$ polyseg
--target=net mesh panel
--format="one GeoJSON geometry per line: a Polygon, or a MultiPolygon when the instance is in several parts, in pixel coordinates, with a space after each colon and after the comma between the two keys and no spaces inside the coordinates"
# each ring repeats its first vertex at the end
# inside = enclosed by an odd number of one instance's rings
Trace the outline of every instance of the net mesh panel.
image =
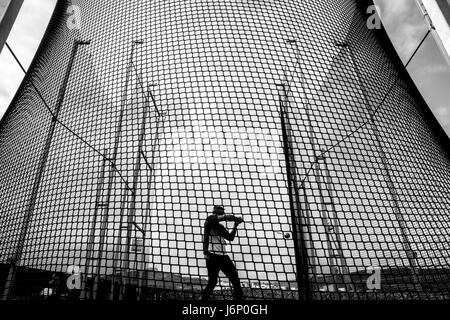
{"type": "MultiPolygon", "coordinates": [[[[236,265],[246,299],[440,299],[449,297],[449,142],[404,69],[383,30],[368,30],[364,13],[370,1],[235,1],[167,0],[102,2],[81,0],[71,2],[59,1],[34,62],[0,125],[0,288],[3,299],[199,299],[208,279],[203,252],[203,226],[214,205],[224,205],[225,212],[244,217],[245,223],[239,226],[236,239],[228,245],[229,255],[236,265]],[[80,6],[82,22],[81,29],[68,29],[67,21],[74,18],[66,12],[70,5],[80,6]],[[80,286],[73,287],[73,273],[82,280],[80,286]]],[[[232,299],[232,287],[222,272],[211,299],[232,299]]]]}

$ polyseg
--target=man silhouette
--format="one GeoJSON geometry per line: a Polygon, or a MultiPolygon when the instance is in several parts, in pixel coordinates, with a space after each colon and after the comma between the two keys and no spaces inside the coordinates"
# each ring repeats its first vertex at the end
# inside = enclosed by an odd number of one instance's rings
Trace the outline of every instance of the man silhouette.
{"type": "Polygon", "coordinates": [[[243,297],[243,293],[237,271],[235,266],[227,254],[226,241],[233,241],[237,232],[237,226],[244,221],[243,219],[232,215],[225,215],[223,206],[215,206],[214,209],[213,214],[208,217],[204,225],[204,230],[203,249],[206,260],[206,264],[208,272],[208,283],[203,293],[202,300],[208,300],[213,290],[217,283],[219,272],[222,271],[228,278],[233,286],[234,296],[235,300],[241,300],[243,297]],[[222,225],[219,223],[222,221],[234,221],[234,226],[231,233],[222,225]]]}

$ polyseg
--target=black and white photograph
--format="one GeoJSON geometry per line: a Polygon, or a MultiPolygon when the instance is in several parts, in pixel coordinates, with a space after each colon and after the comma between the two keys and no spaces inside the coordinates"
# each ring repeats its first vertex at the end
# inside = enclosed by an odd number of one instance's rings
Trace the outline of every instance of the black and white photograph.
{"type": "Polygon", "coordinates": [[[146,305],[146,313],[164,304],[166,315],[147,314],[147,319],[300,319],[302,303],[412,302],[450,301],[450,0],[0,0],[0,304],[17,303],[80,305],[146,305]],[[276,302],[288,304],[299,316],[277,318],[276,302]]]}

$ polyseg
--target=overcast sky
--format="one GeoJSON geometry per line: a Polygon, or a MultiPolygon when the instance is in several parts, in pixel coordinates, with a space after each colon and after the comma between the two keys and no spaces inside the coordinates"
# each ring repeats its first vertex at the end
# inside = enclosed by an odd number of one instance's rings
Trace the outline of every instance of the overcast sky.
{"type": "MultiPolygon", "coordinates": [[[[409,71],[427,102],[446,131],[450,136],[450,68],[432,37],[430,36],[409,67],[409,71]]],[[[413,51],[427,31],[427,26],[414,0],[374,0],[380,9],[384,23],[403,61],[407,61],[413,51]]],[[[57,0],[25,0],[21,11],[12,30],[8,41],[26,68],[28,67],[44,33],[57,0]]],[[[14,95],[23,77],[21,70],[14,61],[8,50],[5,47],[0,56],[0,117],[2,117],[14,95]]]]}
{"type": "MultiPolygon", "coordinates": [[[[32,60],[47,26],[57,0],[25,0],[8,39],[8,42],[26,69],[28,68],[32,60]]],[[[0,55],[0,117],[2,117],[19,86],[23,78],[23,73],[5,46],[0,55]]]]}
{"type": "MultiPolygon", "coordinates": [[[[450,67],[433,38],[431,35],[426,41],[408,68],[408,70],[425,99],[435,115],[450,137],[450,92],[449,88],[450,80],[450,67]]],[[[386,28],[400,56],[405,64],[428,30],[428,26],[416,4],[416,0],[374,0],[381,10],[381,15],[386,28]]]]}

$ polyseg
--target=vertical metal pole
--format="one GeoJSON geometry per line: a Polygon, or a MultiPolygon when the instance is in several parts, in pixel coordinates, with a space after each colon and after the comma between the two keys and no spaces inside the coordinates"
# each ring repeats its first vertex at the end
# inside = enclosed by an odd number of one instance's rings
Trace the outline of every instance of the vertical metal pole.
{"type": "MultiPolygon", "coordinates": [[[[152,138],[151,151],[151,162],[149,162],[144,153],[141,149],[141,155],[150,171],[147,182],[148,184],[148,208],[149,214],[151,209],[151,188],[155,172],[154,168],[155,164],[155,156],[156,150],[158,146],[159,134],[159,130],[161,119],[164,115],[156,108],[156,102],[157,101],[153,100],[157,114],[156,122],[156,126],[155,139],[152,138]]],[[[144,244],[143,260],[145,264],[145,241],[148,237],[147,238],[147,233],[145,233],[144,244]]],[[[147,224],[147,218],[151,219],[150,214],[146,217],[146,223],[143,223],[145,227],[147,224]]],[[[152,249],[152,247],[149,248],[152,249]]],[[[150,235],[151,237],[151,232],[150,235]]]]}
{"type": "Polygon", "coordinates": [[[121,256],[122,244],[122,224],[124,219],[126,207],[127,200],[129,195],[128,194],[128,190],[123,189],[122,192],[122,196],[120,206],[119,232],[119,235],[116,242],[116,247],[114,251],[113,265],[113,269],[114,281],[116,281],[117,273],[120,272],[121,265],[119,265],[121,256]]]}
{"type": "MultiPolygon", "coordinates": [[[[119,122],[116,131],[114,144],[112,156],[110,159],[111,166],[115,168],[119,146],[123,128],[123,120],[127,102],[127,95],[128,87],[131,75],[132,65],[134,54],[136,44],[140,44],[143,42],[133,41],[130,56],[127,67],[126,74],[124,91],[122,96],[121,105],[121,109],[119,117],[119,122]]],[[[107,226],[109,218],[109,207],[115,175],[113,170],[111,170],[108,179],[106,201],[105,213],[102,218],[100,229],[99,251],[98,264],[99,265],[97,274],[100,275],[101,267],[101,262],[103,258],[103,249],[105,241],[106,233],[107,226]]]]}
{"type": "MultiPolygon", "coordinates": [[[[330,266],[330,270],[331,274],[335,274],[335,268],[337,264],[334,261],[333,240],[330,235],[330,228],[334,227],[333,223],[328,215],[328,209],[326,206],[326,200],[325,202],[326,195],[324,195],[324,189],[322,186],[322,182],[321,178],[322,174],[319,161],[321,160],[326,161],[325,157],[321,156],[322,157],[316,157],[317,161],[316,167],[314,170],[319,193],[319,196],[321,200],[321,205],[320,213],[325,231],[328,255],[324,258],[326,258],[329,266],[330,266]]],[[[326,184],[325,177],[324,178],[324,184],[326,184]]],[[[326,191],[328,189],[325,187],[326,191]]]]}
{"type": "Polygon", "coordinates": [[[86,45],[91,43],[87,42],[76,41],[73,46],[68,66],[61,86],[59,92],[54,114],[53,115],[39,163],[34,181],[30,198],[25,214],[19,236],[15,254],[12,259],[11,264],[3,293],[2,300],[7,300],[14,285],[17,269],[17,263],[21,260],[25,243],[27,233],[30,226],[31,220],[35,207],[40,186],[48,158],[53,137],[56,127],[56,125],[65,96],[66,90],[70,75],[78,49],[78,45],[86,45]]]}
{"type": "MultiPolygon", "coordinates": [[[[309,109],[310,103],[308,99],[306,99],[305,107],[306,117],[308,124],[306,132],[307,134],[307,138],[310,142],[313,153],[313,158],[315,162],[317,158],[316,149],[316,137],[313,129],[311,123],[312,123],[310,115],[310,111],[309,109]]],[[[312,254],[311,252],[310,258],[312,262],[312,277],[314,277],[314,281],[316,281],[317,272],[321,272],[321,268],[319,265],[320,263],[318,258],[317,250],[315,249],[315,245],[313,240],[311,240],[311,248],[312,254]]],[[[309,204],[308,197],[306,190],[307,176],[302,181],[301,185],[305,206],[305,213],[308,217],[312,217],[312,211],[309,204]]],[[[308,161],[311,162],[309,159],[309,154],[308,157],[308,161]]],[[[310,233],[312,238],[311,231],[310,233]]]]}
{"type": "Polygon", "coordinates": [[[383,176],[386,178],[389,191],[391,195],[394,206],[394,213],[399,224],[402,241],[413,275],[413,280],[417,286],[420,282],[417,269],[416,256],[411,247],[409,239],[406,231],[407,229],[406,223],[400,210],[398,195],[392,178],[386,154],[381,143],[380,134],[378,127],[375,123],[372,105],[369,103],[367,91],[362,79],[361,73],[357,64],[356,61],[352,46],[346,43],[336,43],[336,45],[344,48],[348,47],[353,65],[357,76],[358,81],[360,84],[365,104],[368,109],[370,118],[371,124],[377,144],[379,153],[381,158],[382,167],[384,172],[383,176]]]}
{"type": "MultiPolygon", "coordinates": [[[[147,117],[147,110],[150,106],[145,105],[138,138],[138,147],[136,151],[136,160],[134,165],[133,176],[133,182],[131,200],[127,218],[127,231],[126,244],[124,264],[124,268],[128,270],[130,261],[129,260],[131,242],[131,238],[133,229],[133,224],[135,223],[136,207],[136,196],[137,188],[139,181],[139,175],[141,168],[141,151],[143,147],[144,138],[145,134],[145,128],[147,117]]],[[[135,260],[136,277],[138,272],[137,257],[135,260]]],[[[138,250],[136,250],[135,257],[138,255],[138,250]]],[[[137,246],[137,241],[136,244],[136,249],[138,249],[137,246]]]]}
{"type": "MultiPolygon", "coordinates": [[[[296,198],[299,212],[301,213],[301,218],[305,220],[306,228],[303,234],[305,236],[304,243],[306,252],[308,252],[308,241],[309,243],[309,248],[310,252],[307,256],[309,262],[308,267],[317,265],[316,257],[317,257],[315,250],[310,227],[311,223],[311,210],[308,202],[308,198],[306,190],[306,185],[305,181],[301,181],[299,186],[297,182],[295,182],[295,186],[296,198]],[[300,201],[301,197],[303,197],[304,202],[300,201]],[[305,235],[306,231],[307,238],[305,235]]],[[[296,62],[294,66],[294,72],[298,66],[300,69],[301,74],[300,83],[301,87],[305,96],[302,100],[302,104],[305,104],[305,109],[309,123],[311,123],[309,115],[309,102],[306,96],[306,91],[304,90],[305,80],[305,74],[301,65],[301,52],[297,40],[290,39],[285,42],[288,44],[295,45],[296,53],[295,51],[296,62]]],[[[316,156],[315,151],[315,140],[310,138],[312,147],[314,153],[314,157],[316,156]]],[[[287,124],[288,135],[293,136],[291,132],[289,120],[287,124]]],[[[294,166],[294,170],[293,174],[295,178],[299,176],[296,171],[296,166],[294,166]]],[[[310,279],[315,274],[312,268],[312,275],[308,275],[310,279]]],[[[288,105],[289,103],[288,97],[286,96],[287,100],[286,101],[288,105]]],[[[289,80],[287,82],[289,89],[290,87],[289,80]]],[[[308,139],[309,137],[309,131],[307,131],[308,139]]],[[[312,298],[312,292],[309,298],[312,298]]],[[[286,81],[287,79],[287,75],[285,75],[286,81]]],[[[296,163],[293,158],[293,163],[296,163]]]]}
{"type": "MultiPolygon", "coordinates": [[[[287,130],[287,125],[289,124],[289,120],[286,116],[284,100],[280,96],[280,111],[281,127],[283,138],[283,148],[285,157],[286,169],[286,173],[288,185],[288,190],[292,223],[294,247],[296,262],[296,272],[299,295],[303,301],[311,298],[308,270],[308,260],[306,244],[304,238],[301,217],[296,216],[299,209],[299,197],[295,178],[293,175],[293,169],[291,166],[291,148],[292,148],[287,130]]],[[[287,99],[285,84],[281,84],[283,92],[283,97],[287,99]]]]}
{"type": "Polygon", "coordinates": [[[344,282],[346,291],[354,291],[354,287],[352,283],[351,278],[342,247],[341,234],[341,229],[337,213],[336,206],[333,200],[335,197],[332,179],[327,164],[327,158],[323,155],[327,152],[323,150],[321,152],[321,156],[316,157],[316,166],[315,173],[322,205],[321,214],[323,225],[325,229],[328,251],[328,255],[327,260],[330,267],[330,272],[332,276],[332,280],[333,292],[338,290],[337,284],[344,282]],[[322,161],[324,168],[321,168],[320,162],[322,161]],[[343,278],[339,279],[339,274],[343,278]],[[323,177],[323,184],[321,178],[321,177],[323,177]]]}
{"type": "MultiPolygon", "coordinates": [[[[95,235],[98,213],[99,209],[101,211],[104,206],[101,200],[105,174],[106,169],[107,153],[106,148],[103,153],[103,157],[101,165],[100,177],[99,177],[97,185],[96,199],[90,235],[87,251],[86,259],[85,274],[93,274],[94,265],[91,266],[91,261],[93,257],[95,245],[95,235]],[[93,270],[89,270],[90,266],[93,270]]],[[[90,286],[89,299],[93,299],[92,293],[92,288],[90,286]]]]}
{"type": "MultiPolygon", "coordinates": [[[[103,257],[106,232],[109,220],[109,210],[115,176],[114,171],[117,171],[116,163],[119,146],[123,128],[123,120],[127,102],[127,97],[128,87],[131,75],[132,65],[134,54],[136,44],[141,44],[141,41],[133,41],[130,56],[127,65],[124,90],[122,95],[121,104],[121,109],[115,135],[114,145],[112,155],[110,159],[108,159],[113,169],[109,173],[107,187],[107,191],[104,208],[105,208],[102,218],[100,228],[99,250],[98,257],[98,263],[97,278],[100,278],[103,257]]],[[[127,198],[126,192],[133,191],[128,189],[123,189],[122,201],[120,215],[119,235],[117,242],[116,249],[121,250],[121,224],[123,219],[124,209],[123,203],[127,198]]],[[[117,253],[113,257],[113,268],[114,272],[113,277],[114,283],[116,282],[117,274],[117,253]]],[[[120,277],[122,277],[122,272],[120,271],[120,277]]],[[[118,270],[121,270],[120,266],[118,270]]]]}

